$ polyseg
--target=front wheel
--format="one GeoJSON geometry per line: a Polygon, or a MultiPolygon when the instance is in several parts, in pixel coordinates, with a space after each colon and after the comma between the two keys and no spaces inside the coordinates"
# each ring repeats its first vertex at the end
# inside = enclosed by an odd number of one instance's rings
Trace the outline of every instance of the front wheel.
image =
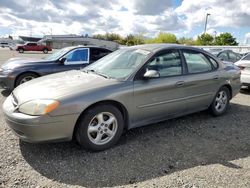
{"type": "Polygon", "coordinates": [[[17,50],[20,52],[18,53],[23,53],[25,51],[21,48],[17,50]]]}
{"type": "Polygon", "coordinates": [[[80,145],[89,150],[95,151],[99,151],[107,149],[113,146],[119,139],[123,131],[124,125],[124,121],[123,117],[121,113],[117,108],[112,105],[98,105],[88,110],[81,118],[77,126],[76,133],[76,139],[80,145]]]}
{"type": "Polygon", "coordinates": [[[217,93],[209,109],[212,115],[217,116],[223,115],[227,110],[229,106],[230,97],[230,93],[227,87],[223,86],[217,93]]]}
{"type": "Polygon", "coordinates": [[[49,53],[48,52],[48,49],[44,49],[43,52],[45,54],[49,53]]]}
{"type": "Polygon", "coordinates": [[[37,78],[39,76],[33,73],[25,73],[21,75],[17,78],[15,85],[16,88],[17,86],[33,79],[37,78]]]}

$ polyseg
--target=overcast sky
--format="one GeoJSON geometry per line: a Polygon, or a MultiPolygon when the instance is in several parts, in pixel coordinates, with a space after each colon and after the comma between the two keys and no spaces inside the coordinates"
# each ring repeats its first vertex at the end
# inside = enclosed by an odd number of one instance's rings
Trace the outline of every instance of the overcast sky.
{"type": "Polygon", "coordinates": [[[100,33],[112,32],[120,34],[124,36],[128,34],[142,34],[149,37],[153,37],[160,31],[173,33],[179,37],[183,36],[188,37],[194,37],[200,34],[204,31],[205,18],[207,13],[211,14],[208,19],[208,32],[214,35],[223,32],[231,32],[240,42],[244,42],[246,36],[250,37],[250,0],[38,0],[0,0],[0,36],[15,35],[13,36],[23,35],[42,36],[46,34],[73,34],[90,35],[100,33]]]}

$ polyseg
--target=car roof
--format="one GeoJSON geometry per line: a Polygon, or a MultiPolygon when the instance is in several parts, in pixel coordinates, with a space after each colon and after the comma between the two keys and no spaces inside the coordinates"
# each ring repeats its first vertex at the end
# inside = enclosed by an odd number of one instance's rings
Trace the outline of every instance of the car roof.
{"type": "Polygon", "coordinates": [[[148,44],[140,45],[129,47],[127,48],[132,49],[141,49],[146,50],[151,52],[155,52],[166,49],[181,49],[194,50],[202,52],[206,52],[205,50],[197,48],[198,47],[184,46],[186,45],[172,44],[162,43],[160,44],[148,44]]]}
{"type": "Polygon", "coordinates": [[[104,47],[97,46],[91,45],[79,45],[77,46],[72,46],[66,47],[63,49],[73,50],[71,49],[84,48],[96,48],[103,49],[111,51],[113,51],[104,47]]]}

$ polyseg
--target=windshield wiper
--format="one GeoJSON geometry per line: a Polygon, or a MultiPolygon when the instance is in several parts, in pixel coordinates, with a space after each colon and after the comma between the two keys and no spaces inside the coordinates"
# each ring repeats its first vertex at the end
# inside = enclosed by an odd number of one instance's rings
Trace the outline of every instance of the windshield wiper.
{"type": "Polygon", "coordinates": [[[98,75],[108,79],[110,79],[110,77],[106,75],[99,72],[94,71],[96,70],[91,69],[90,70],[86,70],[87,74],[89,72],[91,72],[98,75]]]}

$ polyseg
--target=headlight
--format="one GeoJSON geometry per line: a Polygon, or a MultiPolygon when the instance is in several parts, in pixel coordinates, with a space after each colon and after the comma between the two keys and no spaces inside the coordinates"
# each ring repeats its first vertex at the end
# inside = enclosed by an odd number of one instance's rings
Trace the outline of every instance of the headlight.
{"type": "Polygon", "coordinates": [[[59,106],[59,102],[55,100],[33,100],[28,102],[27,102],[19,106],[18,110],[23,113],[25,114],[32,115],[44,115],[49,113],[54,110],[59,106]]]}
{"type": "Polygon", "coordinates": [[[8,74],[12,72],[12,69],[4,69],[0,68],[0,73],[3,74],[7,75],[8,74]]]}

